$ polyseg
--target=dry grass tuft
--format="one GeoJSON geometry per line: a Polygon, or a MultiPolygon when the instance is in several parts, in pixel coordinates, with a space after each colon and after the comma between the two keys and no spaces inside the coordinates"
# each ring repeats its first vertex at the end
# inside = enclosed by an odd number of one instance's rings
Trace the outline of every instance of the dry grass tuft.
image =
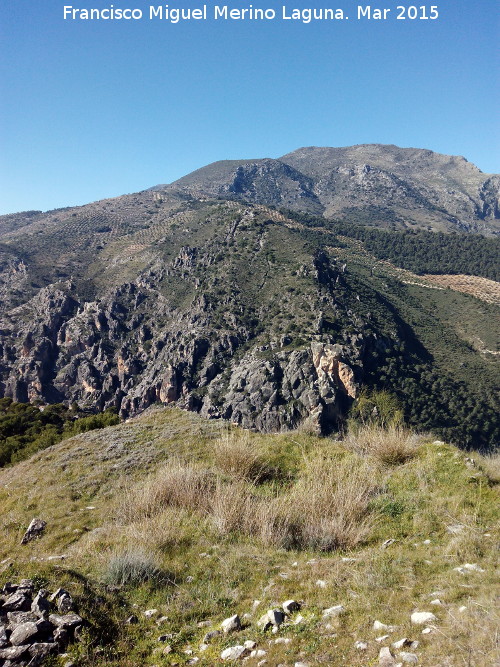
{"type": "Polygon", "coordinates": [[[127,498],[121,509],[122,517],[126,522],[130,522],[155,516],[167,507],[177,507],[194,511],[206,509],[207,500],[213,493],[216,483],[216,478],[210,470],[188,463],[174,460],[169,462],[162,468],[145,484],[135,489],[127,498]]]}
{"type": "Polygon", "coordinates": [[[481,456],[481,455],[476,456],[478,463],[480,467],[486,475],[490,482],[495,485],[500,484],[500,451],[490,454],[481,456]]]}
{"type": "Polygon", "coordinates": [[[248,434],[240,435],[242,434],[227,433],[216,441],[213,452],[217,467],[222,471],[236,478],[257,483],[261,482],[272,477],[273,472],[265,457],[257,450],[255,442],[252,442],[248,434]]]}
{"type": "Polygon", "coordinates": [[[318,456],[307,462],[303,475],[290,492],[289,502],[293,510],[295,522],[300,525],[300,547],[317,549],[326,551],[356,547],[366,536],[372,523],[369,513],[369,504],[377,490],[377,485],[372,468],[358,460],[349,459],[340,461],[330,460],[318,456]]]}
{"type": "Polygon", "coordinates": [[[157,546],[165,543],[160,530],[151,532],[151,520],[175,509],[188,517],[192,516],[208,522],[221,536],[238,533],[260,539],[264,544],[281,548],[332,550],[353,548],[365,538],[372,524],[369,508],[370,502],[377,489],[373,467],[357,456],[349,455],[340,461],[317,453],[303,460],[301,470],[294,484],[268,487],[262,492],[261,479],[255,470],[263,470],[262,459],[251,455],[248,442],[236,443],[226,440],[218,450],[217,461],[223,461],[223,469],[204,469],[196,465],[174,461],[169,462],[146,483],[128,494],[126,503],[120,508],[120,519],[129,524],[128,531],[134,526],[139,533],[146,532],[157,546]],[[232,475],[228,474],[234,464],[236,469],[232,475]],[[229,452],[231,457],[221,456],[229,452]],[[239,465],[243,459],[245,466],[239,465]]]}
{"type": "Polygon", "coordinates": [[[344,441],[345,448],[364,456],[369,456],[386,465],[397,465],[405,463],[415,457],[422,441],[421,437],[404,428],[398,427],[381,428],[376,426],[365,426],[354,434],[349,434],[344,441]]]}

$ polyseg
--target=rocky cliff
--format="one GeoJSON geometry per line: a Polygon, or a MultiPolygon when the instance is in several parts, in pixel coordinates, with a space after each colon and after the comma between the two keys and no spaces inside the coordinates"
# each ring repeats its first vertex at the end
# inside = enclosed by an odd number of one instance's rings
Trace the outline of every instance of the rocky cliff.
{"type": "MultiPolygon", "coordinates": [[[[7,309],[1,322],[2,344],[2,393],[18,401],[65,401],[99,409],[114,407],[124,416],[138,413],[154,402],[175,403],[208,416],[223,417],[249,427],[272,431],[296,426],[307,419],[316,430],[331,427],[340,419],[362,379],[364,358],[376,346],[391,343],[349,307],[350,293],[345,267],[339,267],[334,256],[310,246],[283,221],[273,221],[264,208],[216,203],[206,203],[200,218],[211,221],[213,228],[205,246],[182,245],[167,258],[157,250],[148,267],[137,271],[136,278],[106,289],[98,298],[85,298],[85,281],[68,279],[36,289],[34,295],[19,306],[7,309]]],[[[5,265],[4,279],[12,294],[16,286],[32,282],[27,267],[20,258],[5,265]]],[[[193,210],[187,206],[185,224],[193,225],[193,210]]],[[[126,258],[116,256],[107,270],[114,277],[113,266],[126,258]]],[[[153,253],[154,241],[146,251],[153,253]]]]}

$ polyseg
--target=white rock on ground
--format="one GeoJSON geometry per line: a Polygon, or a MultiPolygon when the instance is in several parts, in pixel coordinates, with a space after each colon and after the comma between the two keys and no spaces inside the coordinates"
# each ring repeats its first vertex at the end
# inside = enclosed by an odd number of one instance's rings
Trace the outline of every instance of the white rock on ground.
{"type": "Polygon", "coordinates": [[[461,572],[459,573],[465,574],[469,572],[479,572],[481,573],[486,571],[483,569],[475,563],[471,564],[472,563],[466,563],[461,566],[454,568],[453,567],[454,571],[461,572]]]}
{"type": "Polygon", "coordinates": [[[384,630],[388,632],[392,632],[395,631],[396,627],[397,626],[387,625],[377,620],[375,620],[373,626],[373,630],[384,630]]]}
{"type": "Polygon", "coordinates": [[[241,622],[239,616],[236,614],[226,619],[221,623],[221,627],[224,633],[227,634],[230,632],[237,631],[241,629],[241,622]]]}
{"type": "Polygon", "coordinates": [[[402,659],[403,663],[412,664],[418,664],[418,657],[416,654],[409,652],[401,652],[398,656],[402,659]]]}
{"type": "Polygon", "coordinates": [[[222,651],[221,656],[220,656],[222,660],[236,660],[242,657],[247,653],[247,649],[241,645],[234,645],[236,646],[229,647],[222,651]]]}
{"type": "Polygon", "coordinates": [[[378,662],[381,667],[395,667],[396,662],[390,651],[389,647],[383,647],[380,649],[378,662]]]}
{"type": "Polygon", "coordinates": [[[363,651],[368,649],[368,645],[366,642],[360,641],[359,640],[355,642],[354,647],[358,650],[363,650],[363,651]]]}
{"type": "Polygon", "coordinates": [[[143,613],[147,618],[151,618],[159,613],[157,609],[150,609],[143,612],[143,613]]]}
{"type": "Polygon", "coordinates": [[[411,614],[411,623],[418,625],[420,625],[433,622],[438,620],[436,616],[431,612],[415,612],[411,614]]]}
{"type": "Polygon", "coordinates": [[[251,650],[250,657],[253,658],[263,658],[267,653],[265,650],[261,649],[251,650]]]}
{"type": "Polygon", "coordinates": [[[324,610],[323,613],[323,617],[325,618],[329,618],[338,616],[344,612],[346,608],[342,605],[336,605],[331,607],[324,610]]]}

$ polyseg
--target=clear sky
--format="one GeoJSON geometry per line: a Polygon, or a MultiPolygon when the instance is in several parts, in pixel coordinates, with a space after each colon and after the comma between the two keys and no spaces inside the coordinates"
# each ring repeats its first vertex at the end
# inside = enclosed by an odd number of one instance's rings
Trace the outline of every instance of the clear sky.
{"type": "MultiPolygon", "coordinates": [[[[173,180],[214,160],[279,156],[302,146],[343,146],[362,143],[388,143],[462,155],[486,172],[500,172],[499,117],[499,14],[497,0],[436,0],[439,20],[395,20],[397,2],[381,2],[371,6],[391,8],[392,20],[355,21],[357,5],[352,0],[284,1],[290,12],[293,7],[341,7],[350,20],[303,23],[298,21],[193,21],[175,24],[148,20],[149,4],[142,0],[74,0],[74,8],[130,7],[142,9],[146,18],[140,21],[63,21],[63,6],[73,0],[2,0],[0,8],[0,213],[75,205],[139,190],[173,180]]],[[[279,18],[283,2],[254,0],[253,6],[275,8],[279,18]]],[[[201,7],[201,0],[172,0],[170,7],[201,7]]],[[[230,7],[249,7],[249,2],[230,0],[230,7]]],[[[216,2],[207,0],[209,17],[216,2]]]]}

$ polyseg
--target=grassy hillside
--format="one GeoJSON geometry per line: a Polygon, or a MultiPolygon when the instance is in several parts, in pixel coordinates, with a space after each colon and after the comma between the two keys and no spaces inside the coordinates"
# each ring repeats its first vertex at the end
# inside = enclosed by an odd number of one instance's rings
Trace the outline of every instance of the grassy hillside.
{"type": "MultiPolygon", "coordinates": [[[[219,665],[223,648],[254,640],[270,665],[302,663],[338,667],[377,664],[379,650],[405,637],[420,643],[412,649],[422,666],[488,666],[500,659],[494,603],[497,588],[498,494],[498,461],[464,453],[429,436],[416,436],[403,430],[362,429],[342,441],[316,437],[304,432],[269,435],[252,433],[172,408],[152,408],[140,417],[120,425],[75,436],[0,472],[0,584],[27,576],[50,588],[62,585],[75,596],[81,614],[92,624],[83,641],[70,648],[70,657],[79,665],[219,665]],[[275,635],[256,626],[261,615],[292,598],[303,605],[275,635]],[[215,637],[204,650],[199,649],[206,633],[237,612],[242,620],[242,631],[215,637]],[[26,545],[19,544],[24,531],[34,516],[48,521],[43,537],[26,545]],[[432,611],[437,618],[426,626],[411,625],[410,616],[415,611],[432,611]],[[324,616],[324,610],[342,604],[340,615],[324,616]],[[123,622],[133,613],[139,618],[136,625],[123,622]],[[374,629],[375,620],[395,629],[374,629]],[[476,568],[456,571],[467,562],[476,568]],[[150,619],[142,612],[156,608],[150,619]]],[[[246,664],[256,665],[261,658],[250,658],[246,664]]]]}

